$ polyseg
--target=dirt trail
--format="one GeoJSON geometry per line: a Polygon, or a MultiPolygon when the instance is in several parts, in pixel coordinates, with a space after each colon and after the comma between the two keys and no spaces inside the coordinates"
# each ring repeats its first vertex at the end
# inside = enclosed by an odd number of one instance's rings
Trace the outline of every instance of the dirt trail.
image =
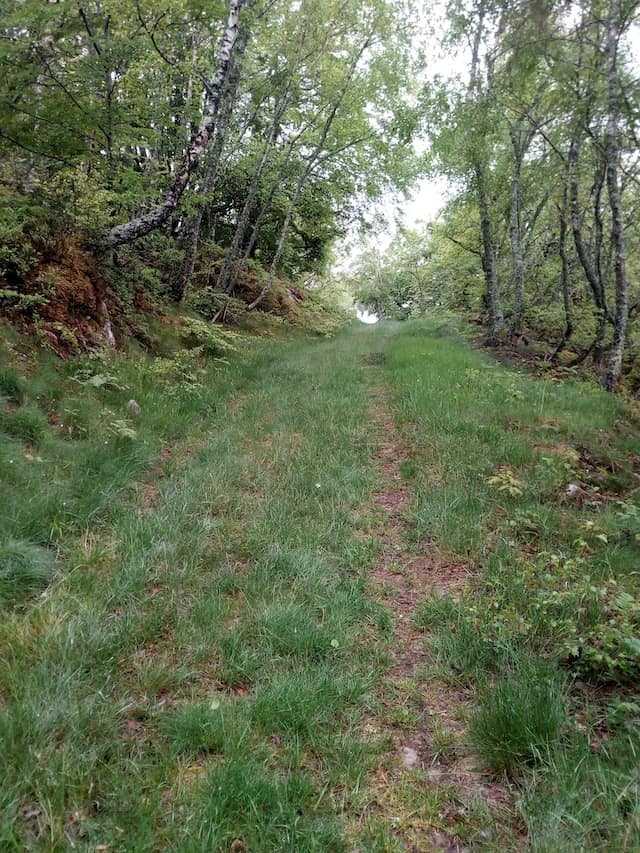
{"type": "MultiPolygon", "coordinates": [[[[510,797],[505,788],[482,772],[465,742],[471,697],[429,674],[430,661],[426,633],[415,626],[414,619],[418,605],[431,595],[457,595],[470,580],[466,565],[444,561],[430,542],[419,543],[410,551],[405,541],[408,528],[406,516],[411,506],[411,497],[400,472],[400,464],[408,457],[389,411],[385,389],[376,386],[372,391],[371,417],[382,438],[375,462],[379,475],[380,489],[374,494],[373,525],[364,533],[380,542],[379,558],[373,573],[374,595],[390,613],[392,627],[389,642],[391,663],[378,697],[384,710],[378,723],[380,734],[390,735],[393,747],[384,768],[378,771],[373,783],[377,799],[371,807],[385,813],[390,809],[402,812],[402,806],[389,791],[410,787],[415,797],[436,804],[430,815],[414,808],[403,818],[391,819],[395,825],[394,836],[403,848],[415,851],[461,851],[469,849],[458,833],[457,826],[469,823],[469,814],[481,804],[495,817],[483,822],[487,828],[502,810],[510,808],[510,797]],[[397,708],[410,708],[404,720],[398,717],[397,708]]],[[[490,839],[488,831],[478,825],[474,845],[490,839]]]]}

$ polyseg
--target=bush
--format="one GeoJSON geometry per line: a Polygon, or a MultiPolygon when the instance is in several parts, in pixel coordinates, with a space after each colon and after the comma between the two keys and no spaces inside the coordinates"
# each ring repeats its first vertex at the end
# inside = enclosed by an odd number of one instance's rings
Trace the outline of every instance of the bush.
{"type": "Polygon", "coordinates": [[[27,236],[25,231],[27,225],[33,231],[34,223],[42,219],[44,211],[35,207],[28,201],[18,194],[2,192],[0,196],[0,278],[7,278],[13,281],[20,281],[35,267],[36,257],[31,240],[27,236]]]}
{"type": "Polygon", "coordinates": [[[205,287],[197,290],[190,291],[187,296],[186,303],[193,310],[202,315],[205,319],[210,320],[220,312],[224,322],[237,323],[246,312],[246,303],[241,300],[216,291],[211,287],[205,287]]]}
{"type": "Polygon", "coordinates": [[[481,693],[479,705],[471,720],[470,732],[473,745],[480,756],[495,772],[513,776],[525,766],[540,763],[548,753],[550,748],[559,742],[565,717],[565,686],[559,674],[542,661],[520,661],[514,668],[481,693]]]}
{"type": "Polygon", "coordinates": [[[214,324],[193,318],[188,318],[183,321],[183,332],[182,337],[186,346],[193,351],[197,349],[203,355],[218,357],[237,352],[241,337],[237,333],[226,330],[214,324]]]}

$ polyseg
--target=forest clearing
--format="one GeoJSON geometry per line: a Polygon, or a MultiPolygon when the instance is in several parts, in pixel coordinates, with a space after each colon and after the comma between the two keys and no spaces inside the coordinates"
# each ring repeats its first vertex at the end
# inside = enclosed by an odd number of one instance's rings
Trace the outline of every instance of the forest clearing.
{"type": "Polygon", "coordinates": [[[0,851],[269,853],[435,851],[640,851],[640,0],[87,0],[2,0],[0,39],[0,851]]]}

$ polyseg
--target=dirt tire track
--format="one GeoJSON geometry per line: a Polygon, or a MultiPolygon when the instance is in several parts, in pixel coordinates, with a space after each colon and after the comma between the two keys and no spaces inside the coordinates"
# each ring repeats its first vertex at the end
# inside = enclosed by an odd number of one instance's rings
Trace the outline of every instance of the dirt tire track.
{"type": "MultiPolygon", "coordinates": [[[[407,551],[405,535],[409,527],[405,514],[411,508],[411,495],[400,474],[400,463],[408,457],[388,408],[386,390],[376,385],[372,390],[371,419],[382,440],[374,462],[382,486],[373,496],[374,528],[366,532],[380,544],[379,559],[371,575],[374,597],[389,611],[393,625],[389,646],[391,662],[379,694],[381,706],[390,712],[402,702],[420,702],[420,720],[417,725],[402,726],[384,721],[378,733],[391,735],[393,752],[384,771],[378,771],[372,785],[381,793],[374,805],[380,810],[386,809],[383,787],[398,783],[408,774],[414,785],[446,790],[448,804],[443,816],[445,825],[459,823],[467,802],[479,798],[487,805],[494,822],[500,822],[499,812],[512,812],[512,799],[507,789],[479,769],[466,743],[467,721],[470,708],[470,696],[427,675],[426,668],[430,662],[426,633],[414,625],[417,606],[434,592],[440,595],[458,595],[469,581],[469,568],[461,563],[446,562],[431,543],[424,543],[415,551],[407,551]],[[433,729],[449,732],[454,745],[450,757],[443,757],[434,741],[433,729]]],[[[421,826],[413,823],[408,830],[400,828],[394,834],[404,848],[415,851],[463,851],[468,849],[455,831],[436,826],[421,826]]],[[[490,834],[481,832],[478,842],[490,834]]]]}

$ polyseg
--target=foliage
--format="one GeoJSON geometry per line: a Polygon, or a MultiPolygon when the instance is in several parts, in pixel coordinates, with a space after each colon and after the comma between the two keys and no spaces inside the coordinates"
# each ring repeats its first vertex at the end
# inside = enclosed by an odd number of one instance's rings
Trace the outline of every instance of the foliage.
{"type": "Polygon", "coordinates": [[[181,336],[184,343],[189,346],[192,354],[202,354],[214,357],[219,357],[238,352],[239,343],[242,339],[238,333],[223,329],[215,324],[194,318],[183,318],[181,336]]]}
{"type": "Polygon", "coordinates": [[[185,394],[200,395],[206,374],[206,364],[210,361],[215,364],[224,365],[228,363],[227,356],[239,352],[239,344],[242,337],[237,333],[196,318],[184,317],[181,322],[180,333],[180,347],[173,355],[155,357],[149,367],[150,374],[163,388],[168,395],[175,397],[185,394]]]}
{"type": "MultiPolygon", "coordinates": [[[[192,270],[182,271],[193,244],[196,288],[189,300],[208,320],[224,303],[225,319],[236,322],[243,312],[241,288],[229,298],[226,286],[216,280],[222,251],[236,267],[270,270],[268,288],[278,273],[297,279],[327,270],[331,245],[387,186],[405,188],[416,171],[416,159],[407,142],[416,120],[407,95],[412,60],[408,30],[399,24],[401,12],[390,0],[362,0],[343,8],[328,0],[277,5],[260,14],[243,7],[227,85],[221,94],[220,115],[197,180],[192,180],[169,229],[146,236],[134,249],[120,247],[112,257],[99,250],[110,227],[163,205],[185,161],[195,162],[190,145],[216,74],[216,48],[226,20],[226,3],[205,10],[196,2],[128,7],[110,0],[69,15],[60,7],[10,2],[4,17],[0,51],[2,148],[0,215],[0,307],[30,315],[45,295],[22,287],[63,240],[71,238],[96,253],[101,273],[116,294],[107,293],[107,305],[121,313],[145,294],[159,299],[182,298],[192,270]],[[214,263],[209,248],[218,245],[214,263]],[[206,248],[196,252],[199,239],[206,248]]],[[[331,332],[329,318],[316,311],[308,326],[331,332]]]]}
{"type": "Polygon", "coordinates": [[[393,319],[404,319],[412,313],[418,313],[425,308],[423,297],[425,272],[428,268],[428,253],[425,239],[417,233],[402,229],[383,254],[374,248],[363,253],[356,266],[351,270],[348,282],[348,286],[355,302],[381,317],[393,319]]]}
{"type": "Polygon", "coordinates": [[[496,474],[487,479],[487,484],[496,488],[500,492],[504,492],[512,497],[516,497],[523,494],[523,484],[521,480],[517,478],[513,471],[506,469],[502,469],[496,474]]]}
{"type": "Polygon", "coordinates": [[[239,323],[246,311],[246,304],[243,300],[215,291],[211,286],[190,290],[186,299],[186,305],[209,321],[219,314],[227,323],[239,323]]]}
{"type": "MultiPolygon", "coordinates": [[[[36,264],[36,255],[32,242],[26,233],[27,229],[33,233],[43,229],[39,221],[45,212],[19,194],[2,191],[0,195],[0,278],[15,283],[30,273],[36,264]]],[[[4,303],[14,291],[8,287],[6,295],[0,297],[4,303]]]]}
{"type": "Polygon", "coordinates": [[[302,289],[303,299],[302,304],[297,303],[291,312],[290,318],[293,323],[311,333],[325,337],[332,337],[349,323],[352,322],[353,316],[350,310],[344,305],[344,295],[342,291],[332,287],[324,289],[318,289],[306,288],[302,289]]]}
{"type": "Polygon", "coordinates": [[[467,59],[467,73],[429,78],[420,92],[422,129],[430,141],[425,161],[433,178],[448,177],[449,200],[437,219],[408,240],[403,232],[382,255],[373,245],[355,265],[352,284],[355,297],[375,312],[389,317],[449,308],[487,330],[487,343],[516,345],[519,353],[555,361],[592,362],[610,391],[617,384],[620,365],[613,354],[625,352],[621,363],[631,391],[636,393],[638,272],[638,162],[634,125],[638,87],[630,35],[637,3],[576,3],[574,16],[561,4],[528,4],[518,13],[506,2],[455,0],[447,5],[442,48],[467,59]],[[624,231],[626,247],[623,251],[613,238],[624,231]],[[400,250],[412,242],[419,250],[417,256],[400,250]],[[614,230],[614,207],[625,222],[614,230]]]}

